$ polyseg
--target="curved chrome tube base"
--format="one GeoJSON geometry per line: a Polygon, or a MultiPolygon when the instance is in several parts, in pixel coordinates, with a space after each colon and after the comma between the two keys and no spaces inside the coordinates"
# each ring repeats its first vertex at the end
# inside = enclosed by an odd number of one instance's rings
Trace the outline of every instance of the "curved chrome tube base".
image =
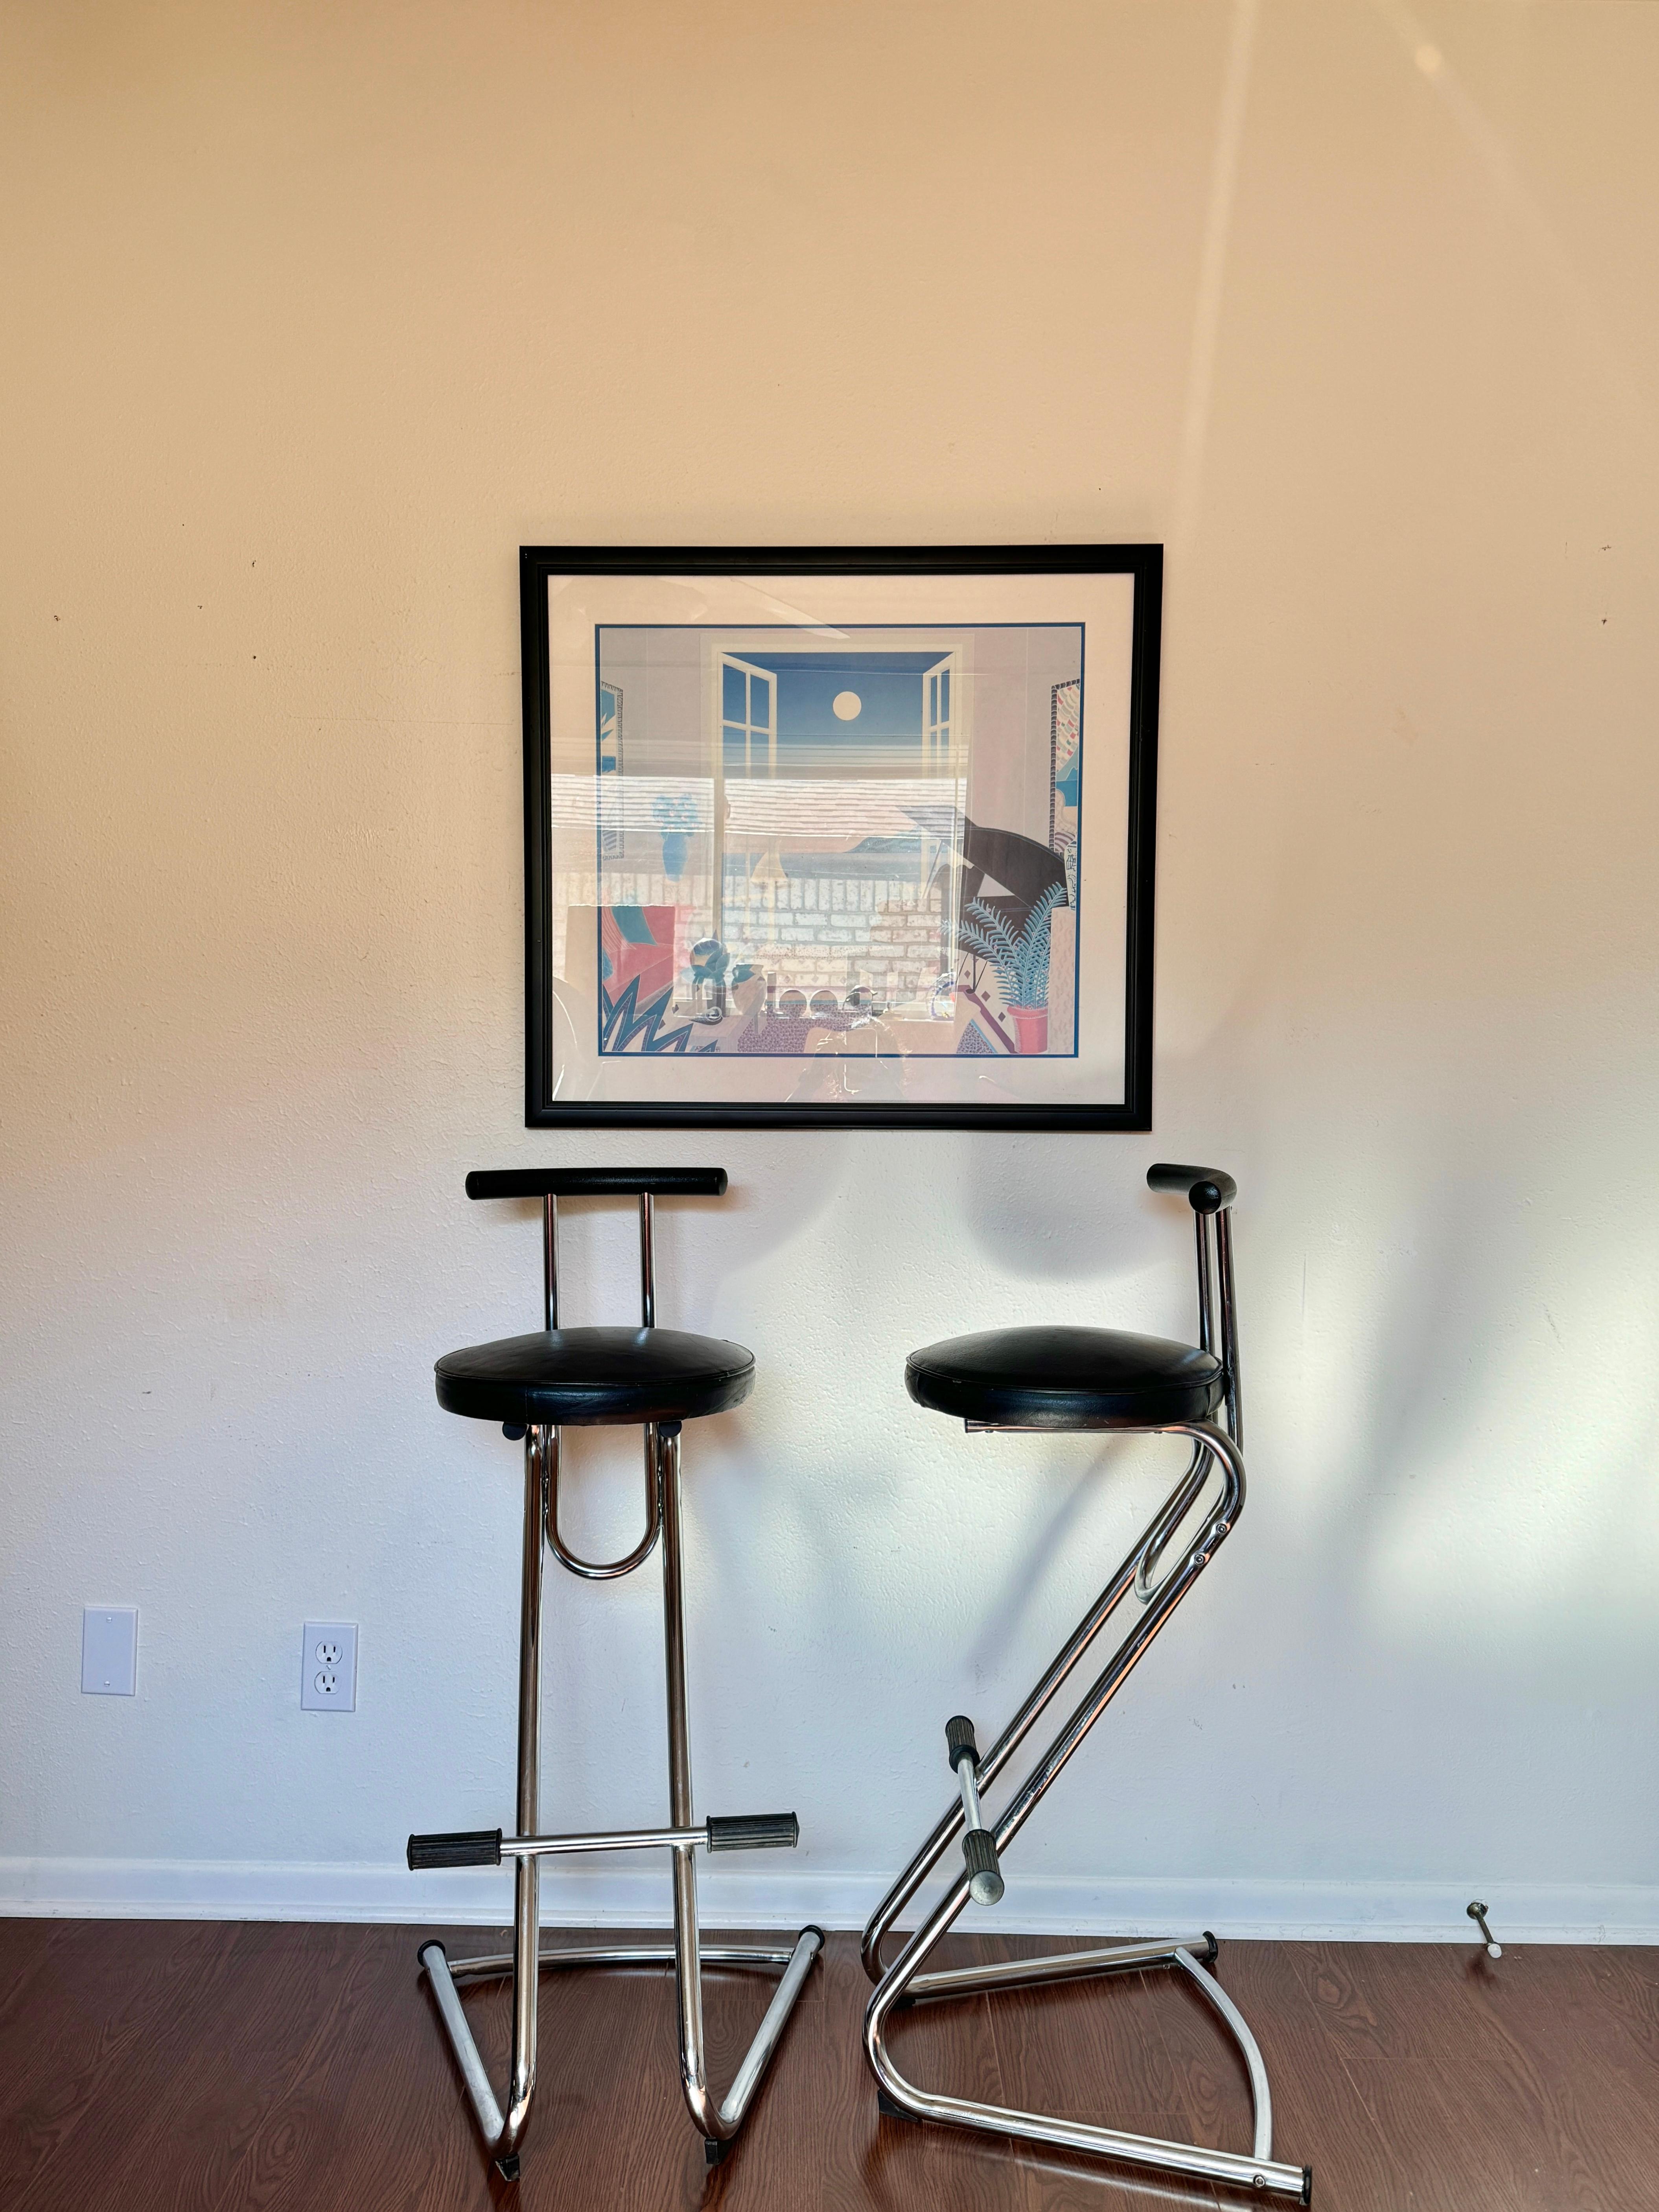
{"type": "MultiPolygon", "coordinates": [[[[874,1987],[865,2015],[863,2041],[882,2112],[1245,2188],[1310,2203],[1311,2171],[1273,2159],[1272,2102],[1264,2062],[1243,2016],[1210,1972],[1219,1947],[1211,1934],[1124,1943],[991,1965],[923,1972],[925,1962],[964,1911],[972,1893],[965,1864],[890,1965],[882,1957],[886,1936],[963,1827],[966,1817],[960,1793],[872,1917],[862,1938],[862,1959],[874,1987]],[[889,2018],[902,2005],[1158,1966],[1187,1977],[1207,2002],[1244,2059],[1255,2114],[1252,2149],[1247,2156],[925,2091],[900,2074],[884,2040],[889,2018]]],[[[1133,1593],[1140,1613],[993,1826],[998,1861],[1237,1522],[1246,1495],[1244,1466],[1233,1412],[1228,1428],[1206,1421],[1168,1425],[1155,1432],[1183,1434],[1194,1443],[1193,1457],[1171,1493],[977,1770],[978,1789],[988,1790],[1120,1607],[1133,1593]],[[1159,1570],[1206,1490],[1212,1469],[1221,1474],[1221,1489],[1174,1565],[1159,1570]]],[[[1230,1250],[1224,1241],[1220,1258],[1224,1342],[1232,1347],[1230,1250]]]]}
{"type": "MultiPolygon", "coordinates": [[[[694,2123],[722,2158],[741,2129],[810,1972],[825,1943],[823,1930],[810,1924],[787,1946],[701,1946],[692,1976],[701,2028],[701,1973],[711,1968],[784,1972],[726,2097],[716,2106],[708,2093],[700,2039],[685,2091],[694,2123]]],[[[451,1961],[441,1942],[432,1938],[419,1947],[416,1958],[432,1993],[484,2148],[507,2180],[518,2179],[518,2149],[530,2101],[505,2119],[460,2001],[460,1984],[514,1978],[517,1961],[512,1953],[451,1961]]],[[[541,1972],[581,1967],[683,1967],[676,1947],[656,1945],[580,1947],[541,1952],[537,1963],[541,1972]]],[[[520,1984],[514,1982],[514,2016],[518,2020],[520,1984]]]]}
{"type": "MultiPolygon", "coordinates": [[[[1044,2146],[1067,2148],[1117,2161],[1285,2197],[1304,2206],[1311,2203],[1312,2169],[1273,2160],[1263,2139],[1262,2112],[1258,2109],[1255,2126],[1256,2148],[1248,2156],[923,2091],[900,2075],[877,2030],[872,2033],[867,2012],[864,2043],[878,2084],[878,2103],[884,2113],[981,2131],[1044,2146]]],[[[1183,1950],[1175,1955],[1212,1991],[1222,1997],[1233,2017],[1227,2022],[1245,2058],[1255,2092],[1259,2076],[1265,2088],[1265,2071],[1250,2032],[1208,1973],[1183,1950]]]]}

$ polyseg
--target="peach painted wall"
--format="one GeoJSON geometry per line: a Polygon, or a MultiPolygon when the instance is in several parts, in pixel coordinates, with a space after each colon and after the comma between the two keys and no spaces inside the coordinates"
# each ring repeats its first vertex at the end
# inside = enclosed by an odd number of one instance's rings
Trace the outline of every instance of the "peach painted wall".
{"type": "MultiPolygon", "coordinates": [[[[903,1396],[908,1348],[1000,1317],[1188,1325],[1187,1231],[1141,1185],[1152,1158],[1212,1158],[1236,1173],[1253,1495],[1241,1529],[1012,1864],[1009,1923],[1460,1930],[1477,1884],[1508,1932],[1659,1932],[1655,1724],[1659,1279],[1655,718],[1659,693],[1659,9],[1461,0],[951,0],[160,4],[14,0],[0,15],[0,1898],[20,1909],[489,1914],[505,1888],[403,1872],[409,1827],[492,1825],[510,1810],[518,1468],[507,1445],[434,1407],[433,1357],[536,1316],[534,1227],[461,1200],[469,1165],[547,1159],[724,1161],[728,1205],[663,1212],[661,1312],[752,1344],[762,1378],[750,1406],[688,1440],[695,1752],[704,1808],[799,1807],[801,1853],[714,1885],[733,1912],[856,1921],[947,1793],[941,1723],[958,1706],[996,1725],[1117,1557],[1172,1448],[967,1438],[903,1396]],[[852,1134],[544,1138],[521,1127],[519,544],[1099,539],[1167,543],[1155,1131],[1145,1139],[852,1134]],[[360,1710],[348,1721],[298,1711],[298,1630],[307,1615],[362,1623],[360,1710]],[[82,1606],[141,1606],[137,1699],[78,1694],[82,1606]]],[[[663,1753],[655,1568],[616,1590],[555,1582],[547,1646],[549,1818],[623,1824],[659,1816],[663,1753]]],[[[626,1438],[576,1452],[572,1521],[593,1547],[629,1536],[640,1486],[626,1438]]],[[[613,1209],[571,1227],[572,1317],[629,1310],[630,1227],[613,1209]]],[[[660,1914],[659,1875],[547,1883],[556,1913],[660,1914]]]]}

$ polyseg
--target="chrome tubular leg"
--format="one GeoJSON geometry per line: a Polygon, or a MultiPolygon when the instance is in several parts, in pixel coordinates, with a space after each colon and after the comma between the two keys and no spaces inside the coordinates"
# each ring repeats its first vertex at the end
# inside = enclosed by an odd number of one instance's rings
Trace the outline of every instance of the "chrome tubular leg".
{"type": "MultiPolygon", "coordinates": [[[[678,1423],[663,1423],[647,1428],[648,1527],[647,1542],[623,1565],[596,1569],[568,1558],[556,1533],[557,1429],[532,1425],[526,1432],[521,1611],[514,1948],[511,1953],[451,1961],[436,1940],[422,1946],[419,1954],[480,2131],[505,2178],[518,2178],[519,2148],[536,2086],[538,1978],[544,1971],[588,1966],[675,1966],[682,2081],[689,2109],[712,2163],[738,2134],[825,1939],[821,1929],[808,1926],[787,1945],[702,1945],[699,1932],[695,1850],[700,1844],[716,1849],[714,1822],[686,1841],[653,1830],[651,1840],[672,1852],[674,1942],[539,1949],[538,1869],[543,1850],[636,1847],[639,1834],[541,1838],[538,1815],[544,1536],[578,1573],[611,1575],[639,1563],[660,1530],[662,1535],[671,1830],[694,1832],[685,1671],[678,1423]],[[716,2102],[708,2086],[701,1978],[704,1966],[784,1971],[725,2100],[716,2102]],[[459,2001],[458,1984],[509,1976],[513,1992],[510,2092],[504,2117],[459,2001]]],[[[649,1300],[649,1212],[642,1218],[649,1300]]],[[[416,1844],[474,1838],[411,1838],[411,1866],[416,1844]]]]}
{"type": "MultiPolygon", "coordinates": [[[[884,2042],[888,2018],[908,1995],[940,1996],[1011,1983],[1060,1978],[1063,1960],[1018,1962],[1000,1972],[982,1968],[923,1976],[921,1967],[968,1905],[969,1888],[965,1871],[957,1875],[884,1972],[878,1963],[881,1941],[962,1821],[959,1802],[884,1901],[866,1932],[865,1959],[879,1975],[865,2014],[866,2056],[882,2090],[897,2110],[915,2118],[1086,2152],[1133,2164],[1309,2201],[1310,2173],[1271,2159],[1271,2101],[1259,2052],[1241,2015],[1185,1943],[1124,1946],[1075,1956],[1070,1973],[1110,1971],[1117,1966],[1168,1964],[1192,1974],[1237,2042],[1249,2069],[1255,2113],[1254,2147],[1249,2157],[924,2091],[901,2075],[884,2042]]],[[[1223,1471],[1222,1495],[1181,1559],[1151,1592],[1144,1612],[1036,1764],[994,1827],[998,1861],[1228,1534],[1243,1509],[1245,1490],[1243,1459],[1233,1437],[1207,1421],[1178,1425],[1223,1471]]],[[[1149,1538],[1144,1537],[981,1767],[981,1782],[1005,1761],[1133,1583],[1149,1538]]]]}
{"type": "MultiPolygon", "coordinates": [[[[541,1631],[543,1605],[544,1538],[549,1480],[544,1431],[532,1427],[526,1438],[526,1493],[523,1538],[517,1772],[517,1819],[520,1835],[538,1832],[540,1751],[541,1631]]],[[[538,1863],[532,1856],[515,1864],[514,1998],[510,2095],[500,2148],[503,2155],[515,2151],[525,2125],[535,2086],[539,1973],[538,1863]]]]}
{"type": "MultiPolygon", "coordinates": [[[[422,1944],[418,1953],[483,2139],[506,2179],[517,2178],[518,2150],[535,2088],[539,1978],[538,1861],[532,1855],[515,1860],[514,1948],[510,1960],[459,1962],[453,1971],[441,1942],[422,1944]],[[513,1973],[513,2010],[509,2100],[503,2117],[459,1997],[457,1978],[483,1978],[477,1970],[482,1965],[513,1973]]],[[[548,1465],[544,1443],[547,1432],[532,1425],[526,1431],[520,1631],[517,1811],[520,1834],[534,1834],[537,1829],[540,1744],[540,1640],[543,1592],[543,1531],[547,1503],[548,1465]]]]}
{"type": "MultiPolygon", "coordinates": [[[[501,2110],[460,2002],[455,1979],[441,1944],[434,1941],[422,1946],[417,1954],[434,1993],[441,2019],[459,2069],[480,2134],[488,2148],[495,2148],[503,2129],[501,2110]]],[[[506,1958],[500,1962],[502,1972],[509,1970],[514,1961],[506,1958]]]]}
{"type": "MultiPolygon", "coordinates": [[[[1129,1589],[1155,1565],[1201,1492],[1210,1459],[1209,1436],[1218,1433],[1206,1423],[1181,1431],[1192,1436],[1195,1448],[1192,1462],[1162,1509],[1120,1566],[999,1739],[981,1760],[978,1778],[981,1790],[988,1790],[1088,1651],[1129,1589]]],[[[877,1982],[883,1973],[882,1945],[899,1917],[962,1827],[963,1816],[959,1797],[952,1802],[939,1823],[873,1913],[863,1934],[860,1954],[868,1978],[877,1982]]],[[[1148,1586],[1144,1601],[1150,1603],[1158,1593],[1148,1586]]],[[[1167,1588],[1170,1576],[1157,1587],[1167,1588]]],[[[1242,1463],[1238,1475],[1242,1498],[1242,1463]]]]}
{"type": "MultiPolygon", "coordinates": [[[[689,2111],[712,2160],[739,2130],[824,1938],[817,1928],[805,1929],[794,1942],[786,1970],[725,2099],[717,2105],[708,2084],[701,1980],[702,1967],[695,1850],[677,1845],[672,1849],[675,1961],[682,2087],[689,2111]]],[[[682,1521],[678,1429],[665,1425],[659,1433],[670,1809],[671,1824],[679,1828],[695,1826],[690,1754],[684,1623],[682,1521]]]]}
{"type": "MultiPolygon", "coordinates": [[[[679,1436],[659,1431],[668,1758],[670,1820],[675,1826],[690,1826],[693,1818],[684,1648],[679,1436]]],[[[696,1866],[692,1851],[677,1849],[672,1855],[674,1931],[679,2054],[683,2090],[693,2119],[707,2139],[720,2139],[716,2115],[707,2089],[701,1983],[696,1866]]]]}
{"type": "Polygon", "coordinates": [[[1199,1498],[1208,1478],[1211,1457],[1203,1443],[1195,1443],[1187,1471],[1144,1537],[1135,1571],[1134,1587],[1136,1597],[1145,1604],[1156,1594],[1154,1578],[1164,1555],[1199,1498]]]}
{"type": "Polygon", "coordinates": [[[1226,1538],[1242,1510],[1244,1496],[1244,1461],[1231,1438],[1208,1423],[1182,1424],[1178,1431],[1202,1442],[1224,1467],[1224,1486],[1211,1519],[1197,1534],[1178,1566],[1164,1576],[1140,1620],[1129,1633],[1014,1798],[996,1827],[998,1854],[1018,1832],[1194,1583],[1226,1538]]]}

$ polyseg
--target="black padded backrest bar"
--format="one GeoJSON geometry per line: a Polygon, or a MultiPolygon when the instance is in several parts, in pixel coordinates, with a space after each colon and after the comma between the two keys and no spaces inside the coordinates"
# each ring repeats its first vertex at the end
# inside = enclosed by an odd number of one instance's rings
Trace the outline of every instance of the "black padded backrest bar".
{"type": "Polygon", "coordinates": [[[726,1170],[719,1168],[596,1168],[592,1169],[474,1170],[466,1176],[465,1193],[471,1200],[650,1194],[653,1196],[724,1196],[729,1185],[726,1170]]]}
{"type": "Polygon", "coordinates": [[[1152,1189],[1175,1192],[1186,1196],[1195,1212],[1212,1213],[1232,1206],[1237,1194],[1234,1179],[1224,1172],[1205,1167],[1170,1164],[1156,1164],[1148,1170],[1147,1182],[1152,1189]]]}

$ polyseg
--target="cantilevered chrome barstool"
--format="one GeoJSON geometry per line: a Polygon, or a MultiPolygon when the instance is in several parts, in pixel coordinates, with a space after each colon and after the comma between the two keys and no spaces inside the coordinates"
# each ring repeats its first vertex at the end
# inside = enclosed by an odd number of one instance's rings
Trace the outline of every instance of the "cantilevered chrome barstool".
{"type": "Polygon", "coordinates": [[[652,1209],[659,1195],[724,1195],[728,1180],[722,1169],[486,1171],[467,1176],[470,1199],[538,1197],[543,1202],[544,1327],[539,1332],[453,1352],[436,1362],[437,1398],[448,1412],[498,1422],[526,1447],[515,1829],[410,1836],[407,1851],[410,1869],[513,1863],[515,1879],[514,1939],[512,1954],[450,1960],[441,1942],[427,1942],[418,1952],[486,2148],[506,2179],[514,2179],[536,2081],[538,1973],[558,1968],[674,1965],[683,2093],[713,2165],[737,2136],[824,1937],[814,1926],[779,1946],[712,1946],[700,1942],[695,1853],[796,1844],[794,1814],[694,1819],[685,1680],[679,1441],[682,1422],[732,1408],[750,1395],[754,1361],[740,1345],[656,1328],[652,1209]],[[540,1649],[544,1541],[564,1567],[587,1580],[613,1579],[640,1566],[662,1535],[669,1761],[669,1825],[645,1830],[566,1834],[538,1833],[540,1649]],[[544,1856],[654,1849],[672,1852],[674,1943],[538,1950],[538,1865],[544,1856]],[[557,1519],[561,1428],[579,1424],[644,1426],[647,1526],[641,1542],[625,1559],[599,1565],[579,1559],[562,1541],[557,1519]],[[557,1316],[557,1200],[561,1196],[637,1195],[640,1211],[642,1327],[560,1329],[557,1316]],[[709,1966],[782,1969],[781,1978],[726,2097],[717,2101],[706,2078],[701,1972],[709,1966]],[[511,1977],[513,1990],[510,2085],[503,2114],[459,2000],[459,1984],[511,1977]]]}
{"type": "Polygon", "coordinates": [[[884,2111],[1311,2201],[1311,2170],[1273,2159],[1271,2097],[1262,2057],[1243,2016],[1210,1972],[1219,1947],[1209,1933],[1092,1948],[981,1967],[922,1972],[924,1963],[970,1900],[990,1906],[1004,1895],[1000,1857],[1237,1522],[1245,1498],[1231,1228],[1233,1179],[1207,1168],[1159,1164],[1148,1172],[1152,1188],[1185,1194],[1196,1218],[1199,1345],[1085,1328],[1018,1328],[957,1338],[911,1354],[906,1387],[918,1404],[963,1419],[966,1431],[1150,1431],[1192,1439],[1189,1466],[1066,1644],[988,1753],[979,1755],[972,1722],[959,1715],[947,1723],[946,1743],[958,1796],[872,1916],[863,1937],[864,1967],[876,1986],[865,2014],[864,2042],[884,2111]],[[1206,1999],[1239,2048],[1248,2070],[1255,2115],[1253,2150],[1245,2156],[919,2089],[899,2072],[884,2040],[888,2018],[899,2004],[1159,1966],[1170,1968],[1206,1999]],[[1000,1816],[987,1816],[981,1801],[1122,1602],[1132,1595],[1144,1609],[1000,1816]],[[958,1833],[963,1863],[890,1965],[881,1957],[884,1938],[958,1833]],[[1164,1565],[1215,1471],[1220,1486],[1173,1565],[1164,1565]]]}

